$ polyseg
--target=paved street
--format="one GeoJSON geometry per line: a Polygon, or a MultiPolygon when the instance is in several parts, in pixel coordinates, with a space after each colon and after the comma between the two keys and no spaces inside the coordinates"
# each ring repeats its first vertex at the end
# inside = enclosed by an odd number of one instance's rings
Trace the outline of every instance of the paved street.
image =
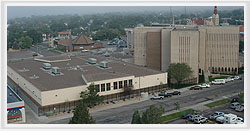
{"type": "MultiPolygon", "coordinates": [[[[175,110],[175,104],[174,106],[175,101],[180,103],[180,108],[199,104],[200,103],[215,99],[218,97],[220,97],[240,92],[240,91],[244,91],[244,80],[238,80],[240,81],[236,81],[228,83],[224,85],[220,85],[212,86],[209,88],[201,90],[188,90],[182,93],[182,95],[178,96],[174,96],[171,98],[166,98],[163,100],[157,100],[153,101],[151,100],[147,100],[142,102],[124,106],[105,110],[103,111],[96,112],[91,114],[98,124],[123,124],[130,123],[131,121],[132,115],[135,110],[137,110],[142,111],[146,109],[151,105],[155,105],[157,106],[161,105],[165,108],[166,112],[169,112],[175,110]]],[[[55,124],[64,124],[68,123],[69,119],[70,118],[61,120],[59,120],[51,123],[55,124]]]]}
{"type": "Polygon", "coordinates": [[[30,48],[31,51],[39,53],[39,54],[45,56],[43,57],[52,56],[60,55],[61,54],[54,53],[49,51],[45,49],[39,48],[38,46],[38,48],[35,46],[30,48]]]}

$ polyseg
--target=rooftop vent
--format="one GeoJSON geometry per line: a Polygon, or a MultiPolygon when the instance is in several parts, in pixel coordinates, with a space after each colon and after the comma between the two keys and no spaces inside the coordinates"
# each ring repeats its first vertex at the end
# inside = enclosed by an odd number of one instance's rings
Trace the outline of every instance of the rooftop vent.
{"type": "Polygon", "coordinates": [[[108,68],[108,62],[106,61],[101,61],[99,65],[101,68],[108,68]]]}
{"type": "Polygon", "coordinates": [[[40,76],[36,76],[35,74],[29,78],[34,79],[38,79],[39,77],[40,76]]]}
{"type": "Polygon", "coordinates": [[[89,58],[88,61],[89,64],[96,64],[97,60],[94,58],[89,58]]]}
{"type": "Polygon", "coordinates": [[[51,64],[47,63],[43,63],[43,68],[47,70],[50,69],[51,69],[51,64]]]}
{"type": "Polygon", "coordinates": [[[51,70],[52,73],[55,74],[60,74],[59,67],[52,67],[51,70]]]}

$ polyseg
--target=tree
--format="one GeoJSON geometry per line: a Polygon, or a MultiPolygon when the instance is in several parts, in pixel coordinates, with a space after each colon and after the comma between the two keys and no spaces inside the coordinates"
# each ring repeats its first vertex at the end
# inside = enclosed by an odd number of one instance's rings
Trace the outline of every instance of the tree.
{"type": "Polygon", "coordinates": [[[162,117],[162,115],[165,111],[165,109],[161,106],[158,108],[153,105],[151,105],[146,111],[142,113],[142,117],[141,121],[142,119],[142,124],[156,124],[161,122],[162,118],[161,115],[162,117]]]}
{"type": "Polygon", "coordinates": [[[99,103],[103,102],[103,96],[99,96],[98,91],[99,90],[97,86],[94,86],[94,84],[92,84],[88,87],[86,88],[89,90],[85,91],[82,91],[80,94],[81,99],[79,103],[77,105],[74,112],[74,115],[70,121],[69,124],[91,124],[96,122],[92,118],[89,113],[88,106],[91,106],[96,104],[99,103]]]}
{"type": "Polygon", "coordinates": [[[95,122],[95,121],[89,113],[89,110],[86,104],[81,100],[77,105],[75,111],[74,110],[74,115],[71,119],[69,123],[70,124],[94,124],[95,122]]]}
{"type": "Polygon", "coordinates": [[[142,124],[140,115],[138,110],[136,110],[133,114],[133,116],[131,124],[142,124]]]}
{"type": "Polygon", "coordinates": [[[240,92],[238,94],[239,99],[239,103],[244,103],[244,93],[240,92]]]}
{"type": "Polygon", "coordinates": [[[22,42],[21,48],[25,49],[26,48],[30,48],[32,45],[32,40],[33,42],[32,38],[28,37],[30,36],[24,36],[26,37],[22,37],[16,41],[21,42],[22,42]]]}
{"type": "Polygon", "coordinates": [[[171,64],[170,65],[168,69],[168,75],[170,79],[172,79],[176,80],[176,81],[178,85],[178,88],[181,82],[182,81],[192,76],[193,71],[192,70],[190,66],[185,63],[173,63],[171,64]]]}
{"type": "Polygon", "coordinates": [[[27,36],[28,36],[33,39],[33,44],[36,44],[41,42],[42,40],[42,33],[39,31],[35,29],[32,29],[27,31],[27,36]]]}
{"type": "Polygon", "coordinates": [[[89,90],[85,91],[82,91],[80,94],[80,96],[84,102],[85,103],[89,106],[93,106],[97,104],[98,103],[99,103],[103,102],[104,98],[103,96],[99,96],[98,92],[99,88],[99,87],[93,85],[95,84],[92,84],[88,87],[86,88],[89,90]]]}
{"type": "Polygon", "coordinates": [[[179,102],[176,102],[174,103],[176,107],[176,110],[179,110],[180,109],[180,105],[179,102]]]}

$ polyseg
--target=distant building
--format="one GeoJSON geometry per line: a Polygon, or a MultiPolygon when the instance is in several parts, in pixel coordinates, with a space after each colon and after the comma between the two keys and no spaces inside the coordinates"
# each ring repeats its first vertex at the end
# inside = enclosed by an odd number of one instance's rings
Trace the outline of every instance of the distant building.
{"type": "Polygon", "coordinates": [[[207,18],[203,19],[199,19],[195,18],[197,19],[192,19],[192,21],[187,23],[189,24],[187,25],[205,25],[210,26],[214,25],[218,26],[219,24],[219,17],[217,9],[217,6],[214,6],[214,11],[213,15],[207,18]]]}
{"type": "Polygon", "coordinates": [[[98,43],[94,44],[96,43],[89,38],[82,34],[82,35],[77,36],[75,39],[72,39],[70,36],[70,39],[60,40],[59,40],[57,44],[57,48],[64,50],[66,52],[76,51],[85,49],[89,50],[97,48],[103,47],[103,44],[98,43]]]}
{"type": "Polygon", "coordinates": [[[58,37],[67,37],[69,40],[69,36],[71,33],[71,31],[65,31],[61,32],[58,32],[58,37]]]}
{"type": "Polygon", "coordinates": [[[207,72],[234,74],[238,74],[239,38],[239,26],[191,26],[177,25],[174,27],[138,27],[134,28],[134,63],[141,66],[144,66],[163,71],[167,71],[168,67],[171,63],[187,63],[191,67],[194,72],[193,75],[197,80],[198,83],[199,74],[201,75],[207,72]]]}
{"type": "Polygon", "coordinates": [[[240,40],[244,40],[244,26],[241,25],[239,30],[240,34],[240,40]]]}
{"type": "Polygon", "coordinates": [[[15,93],[13,89],[10,88],[12,87],[7,86],[7,113],[8,113],[7,115],[8,123],[17,123],[24,122],[26,121],[25,114],[25,110],[24,101],[15,93]]]}

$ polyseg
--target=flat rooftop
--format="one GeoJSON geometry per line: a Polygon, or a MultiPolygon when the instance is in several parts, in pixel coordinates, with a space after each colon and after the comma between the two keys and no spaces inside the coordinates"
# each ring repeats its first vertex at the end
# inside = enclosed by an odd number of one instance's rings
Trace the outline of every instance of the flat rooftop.
{"type": "Polygon", "coordinates": [[[16,94],[13,90],[12,91],[8,85],[7,88],[7,103],[11,103],[18,102],[22,101],[16,94]]]}
{"type": "Polygon", "coordinates": [[[14,70],[23,77],[30,82],[40,90],[43,91],[53,90],[78,86],[85,85],[89,82],[93,82],[105,80],[109,79],[113,79],[130,76],[134,76],[137,77],[162,73],[163,72],[152,69],[135,65],[130,63],[126,63],[119,60],[116,60],[112,58],[107,58],[102,56],[94,55],[89,52],[85,53],[79,53],[74,56],[66,57],[66,56],[40,57],[39,60],[27,59],[18,61],[8,62],[8,66],[14,70]],[[57,75],[51,74],[51,71],[43,69],[43,63],[46,63],[40,60],[55,60],[58,62],[50,62],[52,67],[59,67],[61,74],[57,75]],[[101,68],[98,64],[102,61],[108,61],[108,68],[101,68]],[[88,58],[95,58],[98,62],[95,64],[88,64],[88,58]]]}

